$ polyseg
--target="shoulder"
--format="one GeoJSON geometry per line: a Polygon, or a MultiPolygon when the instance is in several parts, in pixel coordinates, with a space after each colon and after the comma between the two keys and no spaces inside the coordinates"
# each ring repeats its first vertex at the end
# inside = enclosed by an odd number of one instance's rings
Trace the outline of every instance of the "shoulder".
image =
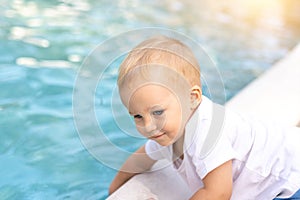
{"type": "Polygon", "coordinates": [[[204,104],[210,108],[201,109],[198,111],[206,111],[206,114],[201,113],[197,120],[197,128],[191,129],[195,131],[194,133],[189,132],[186,143],[187,153],[194,165],[198,174],[203,179],[208,173],[230,160],[235,159],[237,154],[234,148],[236,129],[237,129],[235,124],[237,116],[227,111],[224,106],[218,105],[211,102],[204,104]]]}
{"type": "Polygon", "coordinates": [[[234,143],[238,132],[241,132],[252,129],[247,125],[246,120],[244,120],[238,115],[225,108],[224,106],[214,103],[205,97],[203,101],[188,123],[186,127],[185,145],[188,150],[190,154],[194,154],[201,158],[204,158],[209,155],[212,150],[218,145],[219,146],[224,144],[227,145],[232,145],[229,143],[234,143]]]}

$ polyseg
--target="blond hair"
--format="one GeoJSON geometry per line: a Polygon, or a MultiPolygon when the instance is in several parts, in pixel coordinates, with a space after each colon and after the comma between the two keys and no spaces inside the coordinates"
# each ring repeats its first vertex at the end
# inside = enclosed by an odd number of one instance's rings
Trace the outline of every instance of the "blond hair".
{"type": "Polygon", "coordinates": [[[160,64],[169,67],[174,70],[182,76],[188,81],[191,86],[196,85],[201,86],[200,77],[200,67],[195,57],[190,48],[178,40],[164,36],[151,37],[153,38],[148,39],[141,43],[132,50],[121,64],[119,69],[118,84],[119,88],[123,84],[125,76],[131,71],[136,68],[140,66],[155,64],[160,64]]]}

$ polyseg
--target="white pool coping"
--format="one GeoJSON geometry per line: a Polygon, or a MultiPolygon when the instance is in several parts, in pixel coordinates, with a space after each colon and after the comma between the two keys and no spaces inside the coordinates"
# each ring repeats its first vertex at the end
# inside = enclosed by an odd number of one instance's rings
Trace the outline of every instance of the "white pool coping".
{"type": "Polygon", "coordinates": [[[285,125],[299,125],[300,119],[300,42],[287,56],[278,62],[258,78],[252,82],[247,86],[227,103],[225,106],[240,113],[244,113],[250,115],[269,121],[277,121],[285,125]]]}
{"type": "MultiPolygon", "coordinates": [[[[263,120],[277,121],[280,123],[287,125],[296,125],[300,126],[300,42],[288,55],[273,66],[262,75],[247,86],[227,103],[225,106],[240,113],[243,113],[254,116],[263,120]]],[[[106,199],[111,200],[142,200],[167,199],[178,200],[187,199],[192,195],[188,188],[171,166],[170,166],[160,170],[135,176],[109,197],[106,199]]]]}

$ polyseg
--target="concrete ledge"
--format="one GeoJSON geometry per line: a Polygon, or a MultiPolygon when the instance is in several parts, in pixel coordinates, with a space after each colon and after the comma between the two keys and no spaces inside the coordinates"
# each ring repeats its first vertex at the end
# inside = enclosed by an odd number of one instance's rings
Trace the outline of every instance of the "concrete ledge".
{"type": "MultiPolygon", "coordinates": [[[[135,176],[124,185],[118,190],[109,197],[108,200],[162,200],[166,199],[179,200],[188,199],[192,194],[187,186],[180,176],[176,173],[173,167],[169,165],[169,166],[165,167],[162,169],[152,172],[142,174],[135,176]]],[[[163,165],[163,161],[159,161],[156,165],[163,165]]]]}
{"type": "MultiPolygon", "coordinates": [[[[300,126],[300,44],[292,51],[288,55],[260,77],[248,85],[238,94],[227,103],[226,106],[240,113],[249,114],[264,120],[274,120],[287,125],[296,125],[300,126]]],[[[170,165],[169,167],[150,173],[141,174],[134,177],[108,198],[108,200],[143,200],[168,199],[177,200],[188,199],[191,195],[190,190],[170,165]]]]}
{"type": "Polygon", "coordinates": [[[297,45],[287,56],[277,63],[262,75],[247,86],[227,103],[226,106],[237,112],[254,116],[264,120],[277,121],[285,125],[300,125],[300,44],[297,45]]]}

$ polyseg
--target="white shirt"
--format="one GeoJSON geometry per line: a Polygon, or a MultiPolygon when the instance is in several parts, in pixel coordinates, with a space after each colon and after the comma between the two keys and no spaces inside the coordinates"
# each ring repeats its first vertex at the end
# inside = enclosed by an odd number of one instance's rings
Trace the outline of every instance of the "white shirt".
{"type": "MultiPolygon", "coordinates": [[[[195,192],[203,186],[202,180],[208,173],[227,161],[232,159],[233,175],[233,183],[232,200],[250,199],[261,200],[272,199],[276,197],[285,198],[293,195],[300,187],[300,129],[295,127],[287,129],[279,127],[275,124],[270,124],[266,125],[256,120],[248,119],[230,111],[219,105],[213,103],[207,98],[203,96],[202,102],[185,127],[184,154],[184,160],[175,162],[174,167],[187,183],[192,191],[195,192]]],[[[166,159],[173,161],[173,150],[172,146],[164,147],[154,141],[150,140],[146,142],[146,152],[154,160],[166,159]]]]}

